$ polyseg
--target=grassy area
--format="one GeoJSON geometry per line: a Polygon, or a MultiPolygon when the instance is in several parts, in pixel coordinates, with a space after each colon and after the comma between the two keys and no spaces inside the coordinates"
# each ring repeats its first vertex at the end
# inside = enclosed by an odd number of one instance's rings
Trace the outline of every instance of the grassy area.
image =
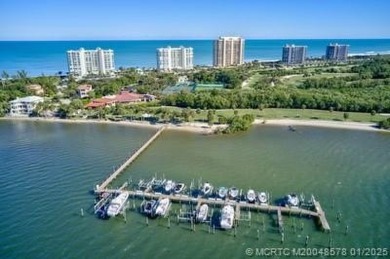
{"type": "MultiPolygon", "coordinates": [[[[317,110],[305,109],[282,109],[271,108],[262,110],[256,109],[237,109],[239,115],[249,114],[253,114],[257,119],[286,119],[309,120],[323,120],[340,121],[344,121],[344,112],[317,110]]],[[[349,117],[346,121],[361,122],[378,122],[385,119],[386,117],[378,114],[373,116],[369,113],[365,113],[349,112],[349,117]]],[[[234,116],[234,110],[229,109],[227,110],[216,110],[216,116],[221,115],[227,117],[234,116]]],[[[194,120],[206,120],[207,116],[207,111],[202,110],[200,114],[196,114],[194,120]]],[[[181,112],[181,109],[176,107],[165,107],[168,109],[177,111],[181,112]]]]}

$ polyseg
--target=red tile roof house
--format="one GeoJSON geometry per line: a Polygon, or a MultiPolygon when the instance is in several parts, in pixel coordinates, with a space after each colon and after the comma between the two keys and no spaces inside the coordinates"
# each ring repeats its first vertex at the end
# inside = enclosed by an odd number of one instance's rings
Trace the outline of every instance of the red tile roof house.
{"type": "Polygon", "coordinates": [[[107,96],[97,99],[91,100],[93,101],[86,105],[86,108],[90,108],[95,109],[93,108],[112,106],[116,104],[116,103],[127,104],[139,102],[144,102],[150,100],[150,96],[142,94],[132,93],[126,91],[122,91],[120,94],[111,96],[107,96]]]}

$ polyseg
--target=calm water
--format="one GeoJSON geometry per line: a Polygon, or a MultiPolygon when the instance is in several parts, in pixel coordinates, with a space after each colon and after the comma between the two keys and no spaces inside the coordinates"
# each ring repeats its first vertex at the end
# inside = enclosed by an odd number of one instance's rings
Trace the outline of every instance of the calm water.
{"type": "MultiPolygon", "coordinates": [[[[89,49],[93,49],[100,47],[105,49],[109,48],[114,50],[116,67],[156,67],[156,48],[171,46],[185,46],[194,48],[194,64],[199,65],[212,65],[212,40],[150,40],[146,41],[15,41],[0,41],[0,71],[4,70],[11,74],[15,74],[19,70],[26,70],[29,75],[53,74],[59,71],[68,72],[66,55],[66,51],[70,49],[78,49],[82,47],[89,49]]],[[[341,44],[350,44],[350,54],[359,54],[390,53],[390,39],[348,39],[338,40],[329,39],[309,40],[247,40],[245,47],[245,61],[258,60],[276,60],[281,59],[282,46],[286,44],[307,45],[308,47],[307,57],[322,57],[325,53],[326,45],[332,42],[337,42],[341,44]]]]}
{"type": "MultiPolygon", "coordinates": [[[[150,220],[147,227],[144,217],[133,211],[127,213],[127,224],[121,219],[99,220],[86,211],[93,203],[93,196],[87,192],[131,151],[152,135],[153,131],[122,126],[104,125],[75,125],[38,122],[20,122],[0,121],[0,203],[3,207],[0,216],[0,253],[2,258],[183,258],[245,258],[245,249],[249,247],[303,247],[306,235],[310,235],[310,247],[326,247],[329,242],[329,235],[316,230],[313,220],[285,216],[286,239],[283,246],[271,215],[253,213],[251,227],[246,223],[240,224],[236,238],[231,231],[217,231],[214,235],[208,233],[208,226],[198,225],[195,233],[191,232],[188,224],[177,225],[172,218],[172,227],[168,229],[166,219],[150,220]],[[294,232],[293,225],[301,226],[302,222],[305,229],[294,232]],[[80,217],[80,207],[85,209],[85,217],[80,217]],[[261,230],[261,238],[257,241],[257,228],[261,230]],[[266,231],[262,230],[263,217],[266,231]]],[[[233,136],[204,136],[173,131],[166,132],[114,183],[118,185],[130,177],[134,179],[150,177],[156,173],[163,174],[167,177],[187,182],[200,177],[215,184],[270,191],[274,198],[293,192],[316,195],[325,210],[333,231],[331,235],[335,247],[389,247],[390,233],[390,196],[388,189],[390,182],[390,134],[316,128],[297,127],[297,132],[291,132],[283,127],[259,126],[246,133],[233,136]],[[337,211],[342,213],[341,224],[336,221],[337,211]],[[345,225],[349,225],[349,235],[344,235],[345,225]]]]}

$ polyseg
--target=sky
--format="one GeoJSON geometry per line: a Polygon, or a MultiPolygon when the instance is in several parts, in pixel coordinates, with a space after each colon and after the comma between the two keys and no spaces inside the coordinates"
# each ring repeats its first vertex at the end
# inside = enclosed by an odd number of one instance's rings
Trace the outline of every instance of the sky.
{"type": "Polygon", "coordinates": [[[152,39],[211,39],[221,36],[241,36],[248,39],[314,39],[323,38],[327,39],[348,38],[390,38],[390,0],[104,0],[0,0],[0,40],[129,40],[152,39]]]}

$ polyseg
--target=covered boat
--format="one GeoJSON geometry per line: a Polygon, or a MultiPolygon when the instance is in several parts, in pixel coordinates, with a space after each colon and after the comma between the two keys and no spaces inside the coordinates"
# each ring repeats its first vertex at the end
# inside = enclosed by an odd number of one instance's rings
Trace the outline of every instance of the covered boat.
{"type": "Polygon", "coordinates": [[[143,205],[142,212],[147,215],[152,215],[153,211],[154,210],[157,203],[157,200],[152,200],[148,201],[143,205]]]}
{"type": "Polygon", "coordinates": [[[122,193],[112,200],[109,205],[106,212],[107,216],[112,217],[114,217],[120,213],[124,207],[129,196],[129,193],[127,192],[122,192],[122,193]]]}
{"type": "Polygon", "coordinates": [[[202,222],[206,221],[208,216],[208,212],[209,208],[207,204],[202,204],[199,208],[196,213],[196,221],[198,222],[202,222]]]}
{"type": "Polygon", "coordinates": [[[227,205],[223,207],[221,215],[221,219],[220,224],[222,229],[230,229],[233,227],[234,221],[234,209],[231,205],[227,205]]]}
{"type": "Polygon", "coordinates": [[[248,202],[253,203],[255,202],[256,198],[256,194],[254,190],[250,189],[251,190],[248,190],[247,194],[247,198],[248,202]]]}

